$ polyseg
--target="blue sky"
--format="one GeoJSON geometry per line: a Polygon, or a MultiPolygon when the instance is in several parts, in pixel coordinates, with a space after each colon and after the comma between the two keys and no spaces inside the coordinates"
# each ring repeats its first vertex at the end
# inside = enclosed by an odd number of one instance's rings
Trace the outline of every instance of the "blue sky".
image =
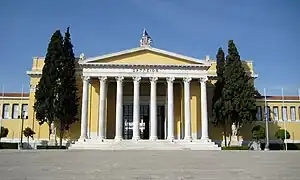
{"type": "Polygon", "coordinates": [[[29,79],[25,72],[31,68],[33,56],[45,56],[49,38],[57,28],[64,32],[67,26],[71,26],[71,34],[75,53],[78,57],[81,52],[90,57],[132,48],[139,46],[139,40],[144,27],[154,41],[154,47],[202,59],[206,54],[214,58],[219,47],[223,48],[227,53],[227,43],[230,38],[234,40],[240,52],[241,58],[254,61],[255,72],[260,75],[256,82],[256,86],[260,91],[265,87],[270,94],[281,94],[280,87],[285,88],[285,94],[292,94],[297,95],[297,88],[300,88],[299,72],[300,64],[299,52],[300,48],[300,10],[300,1],[296,0],[250,0],[246,1],[234,0],[214,0],[206,1],[192,0],[188,1],[170,0],[154,0],[148,1],[144,0],[84,1],[77,0],[61,1],[56,0],[46,1],[33,1],[1,0],[0,5],[0,37],[1,41],[0,46],[1,63],[0,70],[0,84],[4,84],[5,91],[20,92],[23,83],[26,87],[27,92],[29,88],[29,79]]]}

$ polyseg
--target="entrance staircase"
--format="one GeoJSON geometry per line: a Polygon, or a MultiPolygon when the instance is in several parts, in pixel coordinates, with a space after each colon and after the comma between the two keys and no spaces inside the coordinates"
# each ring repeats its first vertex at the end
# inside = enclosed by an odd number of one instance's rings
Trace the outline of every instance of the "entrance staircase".
{"type": "Polygon", "coordinates": [[[104,142],[96,140],[87,139],[87,140],[83,142],[81,141],[77,141],[73,144],[70,145],[69,149],[73,150],[74,149],[79,149],[102,150],[221,150],[221,147],[220,147],[210,140],[195,140],[191,142],[190,142],[183,140],[175,140],[172,142],[168,140],[158,140],[154,141],[146,140],[140,140],[136,141],[132,140],[124,140],[120,141],[108,140],[104,140],[104,142]]]}

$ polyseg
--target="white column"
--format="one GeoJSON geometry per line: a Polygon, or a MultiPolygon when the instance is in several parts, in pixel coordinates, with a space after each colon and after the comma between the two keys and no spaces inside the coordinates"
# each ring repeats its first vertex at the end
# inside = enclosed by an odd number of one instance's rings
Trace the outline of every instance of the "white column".
{"type": "Polygon", "coordinates": [[[206,83],[208,79],[207,77],[202,77],[204,78],[200,78],[201,90],[201,118],[202,130],[202,134],[201,139],[207,140],[209,139],[208,134],[208,124],[207,107],[207,96],[206,87],[206,83]]]}
{"type": "Polygon", "coordinates": [[[193,80],[189,77],[187,77],[183,79],[184,83],[184,105],[185,123],[185,134],[184,139],[190,141],[192,140],[191,133],[191,118],[190,101],[190,81],[193,80]]]}
{"type": "Polygon", "coordinates": [[[167,139],[173,141],[174,139],[174,105],[173,98],[174,100],[173,93],[173,81],[176,79],[173,77],[169,77],[167,78],[168,88],[168,135],[167,139]]]}
{"type": "Polygon", "coordinates": [[[151,127],[150,140],[154,140],[153,141],[157,140],[157,113],[156,92],[156,85],[158,78],[156,77],[151,77],[150,80],[151,85],[150,108],[150,123],[151,127]]]}
{"type": "Polygon", "coordinates": [[[140,88],[140,83],[141,77],[133,77],[134,91],[133,114],[133,135],[132,139],[135,140],[139,140],[140,138],[139,130],[140,116],[140,102],[139,98],[140,94],[139,92],[140,88]]]}
{"type": "Polygon", "coordinates": [[[89,81],[90,77],[86,76],[82,76],[83,83],[82,98],[82,103],[81,120],[81,131],[80,140],[84,141],[84,140],[88,138],[87,136],[88,118],[88,97],[89,85],[89,81]]]}
{"type": "Polygon", "coordinates": [[[123,139],[122,135],[123,129],[123,95],[123,83],[124,77],[120,76],[118,77],[116,77],[117,85],[116,103],[116,125],[115,140],[119,141],[123,139]]]}
{"type": "Polygon", "coordinates": [[[106,103],[105,104],[106,96],[106,83],[107,77],[103,76],[105,77],[98,77],[100,85],[100,89],[99,104],[99,112],[98,129],[98,139],[102,141],[105,139],[105,121],[106,103]]]}

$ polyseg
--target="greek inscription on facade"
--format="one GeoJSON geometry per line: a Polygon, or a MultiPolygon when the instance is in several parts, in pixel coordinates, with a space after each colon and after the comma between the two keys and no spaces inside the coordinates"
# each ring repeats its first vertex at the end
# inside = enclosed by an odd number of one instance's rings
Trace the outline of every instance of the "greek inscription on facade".
{"type": "Polygon", "coordinates": [[[133,69],[133,72],[137,72],[146,73],[151,73],[158,72],[158,69],[133,69]]]}

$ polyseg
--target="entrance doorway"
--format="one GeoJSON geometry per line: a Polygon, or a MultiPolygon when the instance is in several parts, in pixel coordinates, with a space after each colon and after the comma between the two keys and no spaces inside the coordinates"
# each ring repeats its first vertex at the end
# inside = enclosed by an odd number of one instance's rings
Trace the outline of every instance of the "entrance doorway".
{"type": "MultiPolygon", "coordinates": [[[[123,138],[126,139],[131,139],[133,135],[133,105],[131,104],[126,104],[128,105],[123,105],[123,138]]],[[[143,139],[149,139],[150,135],[150,112],[149,105],[140,105],[140,138],[143,139]]],[[[165,129],[165,122],[164,124],[165,119],[165,115],[164,111],[165,109],[163,105],[159,105],[158,107],[157,105],[157,131],[158,139],[164,139],[165,129]]]]}

